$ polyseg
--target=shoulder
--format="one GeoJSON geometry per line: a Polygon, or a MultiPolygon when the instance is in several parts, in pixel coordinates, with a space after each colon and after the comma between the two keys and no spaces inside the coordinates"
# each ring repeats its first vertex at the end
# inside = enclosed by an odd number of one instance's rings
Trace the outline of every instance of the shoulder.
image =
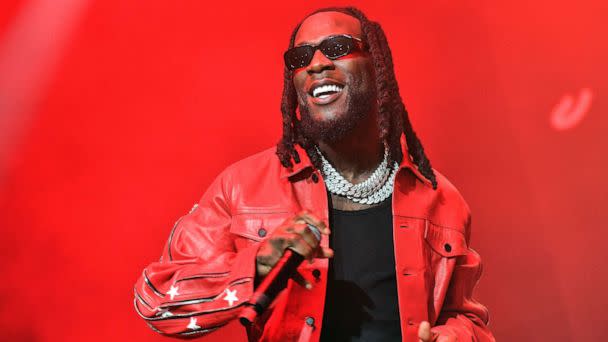
{"type": "Polygon", "coordinates": [[[272,177],[274,172],[278,176],[282,166],[278,158],[275,153],[277,147],[272,147],[244,158],[233,163],[228,166],[221,172],[217,175],[212,185],[220,186],[226,195],[231,188],[240,184],[256,181],[256,179],[272,177]]]}
{"type": "Polygon", "coordinates": [[[223,195],[232,210],[236,212],[243,208],[271,208],[278,207],[284,204],[284,199],[288,197],[289,181],[285,178],[281,178],[283,167],[276,153],[276,148],[273,147],[247,157],[232,164],[225,169],[218,177],[222,189],[223,195]]]}

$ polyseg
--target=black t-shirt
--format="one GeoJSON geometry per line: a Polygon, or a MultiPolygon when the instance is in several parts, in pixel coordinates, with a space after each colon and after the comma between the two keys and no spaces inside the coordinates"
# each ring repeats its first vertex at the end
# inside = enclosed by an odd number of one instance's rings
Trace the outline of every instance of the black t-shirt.
{"type": "Polygon", "coordinates": [[[331,210],[330,221],[332,232],[330,236],[330,245],[335,251],[334,257],[330,259],[328,284],[321,337],[321,341],[339,342],[344,341],[401,341],[401,335],[396,283],[391,205],[390,197],[377,207],[356,211],[331,210]]]}

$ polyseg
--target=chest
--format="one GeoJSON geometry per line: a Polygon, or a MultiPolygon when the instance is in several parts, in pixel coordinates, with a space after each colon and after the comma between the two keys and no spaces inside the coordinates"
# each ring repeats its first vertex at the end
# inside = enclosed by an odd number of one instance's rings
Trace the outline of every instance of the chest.
{"type": "Polygon", "coordinates": [[[347,211],[334,208],[330,209],[330,226],[333,232],[329,237],[331,247],[334,251],[334,257],[331,261],[336,272],[336,276],[345,279],[365,279],[373,275],[394,276],[395,269],[392,216],[390,198],[379,205],[356,211],[347,211]]]}

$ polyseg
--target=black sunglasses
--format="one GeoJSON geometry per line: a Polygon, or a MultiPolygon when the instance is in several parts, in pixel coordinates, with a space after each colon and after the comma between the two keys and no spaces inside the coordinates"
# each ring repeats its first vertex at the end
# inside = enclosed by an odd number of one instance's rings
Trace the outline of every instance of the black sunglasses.
{"type": "Polygon", "coordinates": [[[284,59],[286,67],[290,70],[294,70],[309,65],[317,49],[321,51],[326,57],[333,60],[347,55],[357,50],[362,50],[364,45],[361,39],[347,35],[338,35],[327,38],[317,45],[301,45],[287,50],[284,54],[284,59]]]}

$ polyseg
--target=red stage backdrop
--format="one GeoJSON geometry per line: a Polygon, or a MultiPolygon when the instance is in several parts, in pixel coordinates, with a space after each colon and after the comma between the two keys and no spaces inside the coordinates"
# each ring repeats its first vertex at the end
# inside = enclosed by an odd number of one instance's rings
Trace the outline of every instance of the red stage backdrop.
{"type": "MultiPolygon", "coordinates": [[[[132,286],[146,264],[158,258],[175,219],[189,210],[217,174],[230,163],[275,144],[281,132],[279,105],[282,83],[282,54],[293,26],[310,10],[331,4],[320,1],[235,2],[231,1],[5,0],[0,4],[0,220],[2,248],[0,267],[0,341],[168,341],[147,328],[133,310],[132,286]]],[[[473,247],[483,256],[485,268],[476,296],[491,309],[491,327],[499,341],[599,341],[606,337],[608,215],[607,140],[608,49],[605,1],[394,1],[351,1],[384,26],[393,52],[401,93],[434,167],[449,177],[467,199],[473,211],[473,247]]],[[[209,341],[228,341],[240,333],[226,330],[212,334],[209,341]]]]}

